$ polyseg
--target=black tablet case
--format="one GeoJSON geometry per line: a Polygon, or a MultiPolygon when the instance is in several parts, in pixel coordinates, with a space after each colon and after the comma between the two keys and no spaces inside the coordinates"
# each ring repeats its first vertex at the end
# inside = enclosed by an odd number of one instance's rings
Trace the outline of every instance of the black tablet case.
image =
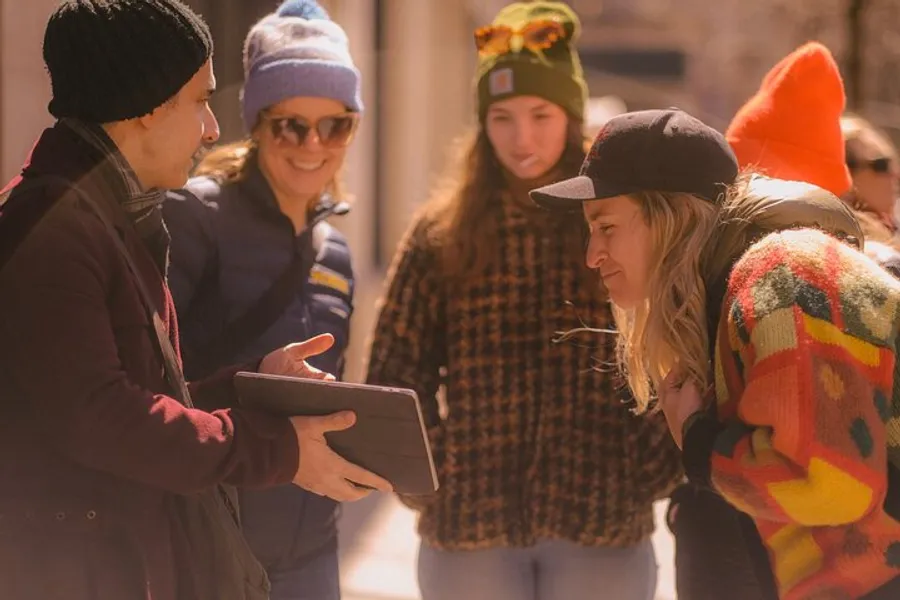
{"type": "Polygon", "coordinates": [[[325,433],[329,446],[342,457],[387,479],[399,494],[428,494],[437,490],[438,484],[418,399],[412,390],[294,378],[245,372],[238,372],[234,381],[241,406],[274,414],[289,416],[321,416],[344,410],[353,410],[358,418],[356,424],[348,430],[325,433]]]}

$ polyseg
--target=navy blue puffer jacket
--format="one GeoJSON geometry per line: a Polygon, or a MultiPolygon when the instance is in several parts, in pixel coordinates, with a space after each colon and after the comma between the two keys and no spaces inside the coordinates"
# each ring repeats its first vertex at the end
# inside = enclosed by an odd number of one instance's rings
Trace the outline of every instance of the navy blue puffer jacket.
{"type": "MultiPolygon", "coordinates": [[[[186,373],[191,378],[198,376],[199,353],[221,334],[227,324],[249,309],[291,263],[299,245],[291,221],[280,210],[268,184],[258,169],[252,169],[245,181],[221,185],[210,178],[193,178],[183,190],[170,193],[162,211],[172,238],[168,276],[178,315],[186,373]]],[[[340,377],[343,370],[343,354],[347,347],[354,286],[353,273],[347,243],[342,234],[322,220],[329,215],[346,213],[346,203],[332,203],[326,196],[309,218],[316,256],[308,280],[297,289],[295,298],[269,328],[215,367],[255,360],[278,347],[322,333],[332,333],[336,342],[328,352],[308,360],[312,365],[340,377]]],[[[243,531],[260,561],[270,570],[285,571],[300,568],[306,561],[326,551],[336,551],[336,503],[290,485],[268,490],[242,490],[240,500],[243,531]]]]}

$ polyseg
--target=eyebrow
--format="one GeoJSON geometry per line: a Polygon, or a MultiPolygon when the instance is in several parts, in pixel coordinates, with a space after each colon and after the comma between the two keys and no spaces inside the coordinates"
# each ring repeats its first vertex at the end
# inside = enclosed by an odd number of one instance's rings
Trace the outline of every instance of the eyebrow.
{"type": "Polygon", "coordinates": [[[600,218],[607,217],[611,216],[604,210],[604,206],[602,204],[598,205],[595,205],[585,212],[585,218],[590,221],[600,218]]]}

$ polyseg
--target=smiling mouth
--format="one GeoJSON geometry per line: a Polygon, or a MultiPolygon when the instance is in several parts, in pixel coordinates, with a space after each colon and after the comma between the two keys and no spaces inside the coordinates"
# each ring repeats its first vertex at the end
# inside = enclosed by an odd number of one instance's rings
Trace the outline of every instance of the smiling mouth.
{"type": "Polygon", "coordinates": [[[291,167],[297,170],[306,172],[310,172],[315,171],[319,169],[324,165],[325,161],[324,159],[317,161],[288,161],[291,167]]]}
{"type": "Polygon", "coordinates": [[[601,278],[606,279],[613,276],[621,272],[619,270],[607,273],[601,273],[601,278]]]}

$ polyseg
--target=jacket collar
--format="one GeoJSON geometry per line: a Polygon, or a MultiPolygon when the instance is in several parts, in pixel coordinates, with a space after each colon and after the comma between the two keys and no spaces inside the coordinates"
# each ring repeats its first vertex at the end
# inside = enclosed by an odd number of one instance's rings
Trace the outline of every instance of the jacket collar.
{"type": "Polygon", "coordinates": [[[753,176],[747,185],[744,197],[736,209],[721,214],[718,228],[708,243],[701,261],[701,271],[707,294],[707,311],[710,318],[710,336],[714,333],[730,273],[733,266],[749,247],[770,233],[797,228],[814,228],[842,239],[861,250],[864,238],[860,225],[850,208],[841,200],[829,192],[814,185],[753,176]]]}
{"type": "MultiPolygon", "coordinates": [[[[249,168],[246,178],[239,183],[250,199],[268,213],[282,215],[281,211],[271,187],[257,164],[254,160],[249,168]]],[[[337,201],[327,192],[321,195],[309,213],[305,230],[309,230],[317,224],[331,216],[348,214],[350,208],[349,203],[342,201],[337,201]]]]}
{"type": "MultiPolygon", "coordinates": [[[[84,136],[82,132],[72,128],[70,121],[58,121],[54,126],[44,130],[34,147],[30,156],[23,168],[21,177],[22,181],[37,180],[44,176],[55,176],[77,183],[81,188],[96,194],[96,200],[117,227],[126,227],[127,217],[120,204],[131,197],[137,189],[134,182],[129,182],[129,174],[123,170],[116,154],[103,144],[84,136]]],[[[110,139],[109,144],[114,145],[110,139]]]]}

